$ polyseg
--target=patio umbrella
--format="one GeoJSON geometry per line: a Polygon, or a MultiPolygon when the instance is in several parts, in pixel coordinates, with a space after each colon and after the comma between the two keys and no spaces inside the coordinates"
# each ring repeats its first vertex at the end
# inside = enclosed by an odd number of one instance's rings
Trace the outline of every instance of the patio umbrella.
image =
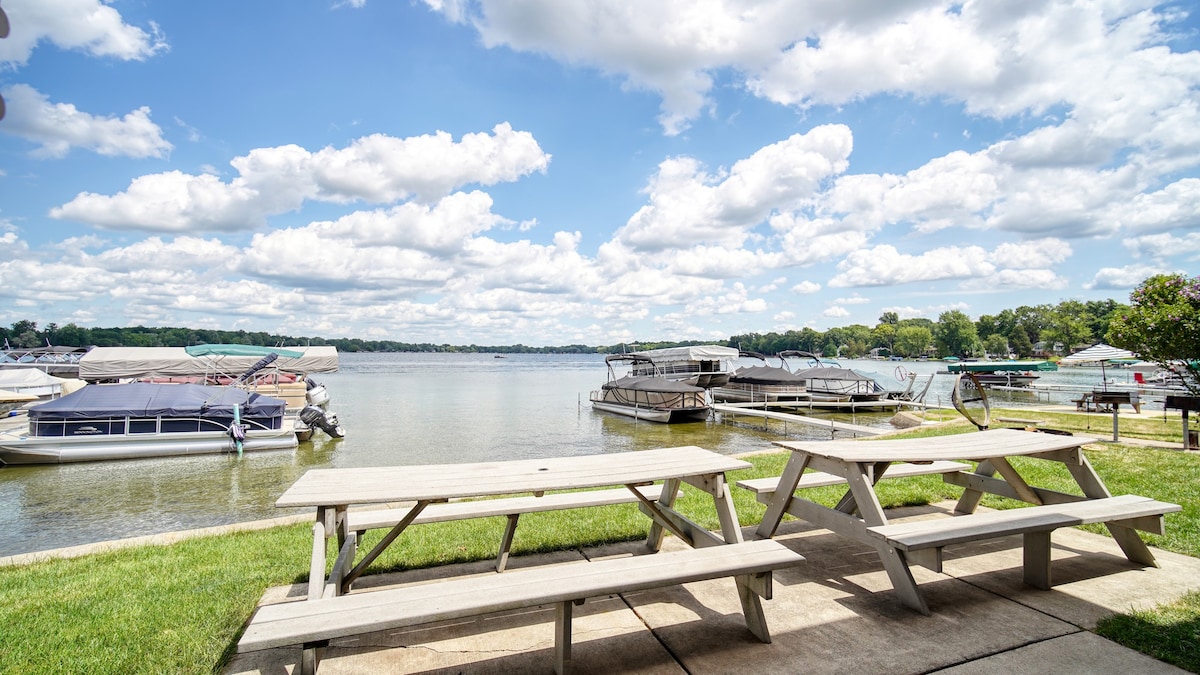
{"type": "Polygon", "coordinates": [[[1107,391],[1107,381],[1105,373],[1105,364],[1112,360],[1131,359],[1138,358],[1134,353],[1102,343],[1097,344],[1061,359],[1059,364],[1100,363],[1102,370],[1102,378],[1104,382],[1104,390],[1107,391]]]}

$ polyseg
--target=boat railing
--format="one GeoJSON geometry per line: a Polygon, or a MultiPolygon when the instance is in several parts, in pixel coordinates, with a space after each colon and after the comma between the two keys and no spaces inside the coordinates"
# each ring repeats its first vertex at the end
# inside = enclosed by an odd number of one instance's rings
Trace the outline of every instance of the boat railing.
{"type": "MultiPolygon", "coordinates": [[[[30,435],[40,437],[69,437],[119,435],[130,435],[216,431],[228,433],[234,422],[232,418],[168,417],[152,417],[115,416],[106,418],[82,419],[29,420],[30,435]]],[[[277,426],[268,426],[253,418],[241,418],[239,424],[250,429],[271,430],[282,428],[277,426]]],[[[273,421],[282,421],[272,417],[273,421]]]]}

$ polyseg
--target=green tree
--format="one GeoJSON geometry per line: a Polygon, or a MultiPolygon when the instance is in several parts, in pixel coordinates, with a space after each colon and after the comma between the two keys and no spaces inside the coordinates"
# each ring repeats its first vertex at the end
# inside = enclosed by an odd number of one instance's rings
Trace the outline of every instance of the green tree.
{"type": "Polygon", "coordinates": [[[893,350],[896,336],[897,329],[895,325],[890,323],[879,323],[872,331],[872,341],[874,347],[884,347],[891,351],[893,350]]]}
{"type": "Polygon", "coordinates": [[[1009,341],[1010,349],[1021,358],[1027,358],[1033,355],[1033,344],[1030,340],[1025,330],[1019,327],[1014,327],[1009,335],[1009,341]]]}
{"type": "Polygon", "coordinates": [[[934,339],[938,349],[939,356],[946,356],[951,355],[964,356],[972,353],[978,340],[975,324],[966,314],[958,310],[950,310],[942,313],[939,317],[934,335],[934,339]]]}
{"type": "Polygon", "coordinates": [[[1062,302],[1048,313],[1047,322],[1041,333],[1041,339],[1048,342],[1061,342],[1069,354],[1073,347],[1089,345],[1092,337],[1086,307],[1082,302],[1075,300],[1070,300],[1062,302]]]}
{"type": "Polygon", "coordinates": [[[929,329],[922,326],[901,326],[896,330],[895,351],[904,357],[916,357],[925,353],[933,341],[932,333],[929,329]]]}
{"type": "Polygon", "coordinates": [[[1031,343],[1038,341],[1042,331],[1050,324],[1049,317],[1052,308],[1048,305],[1039,305],[1034,307],[1026,306],[1020,306],[1012,311],[1013,326],[1024,330],[1031,343]]]}
{"type": "Polygon", "coordinates": [[[1099,301],[1086,301],[1085,305],[1088,327],[1094,337],[1101,338],[1107,335],[1110,323],[1120,310],[1126,309],[1127,306],[1112,299],[1107,299],[1099,301]]]}
{"type": "Polygon", "coordinates": [[[1008,340],[1005,336],[998,333],[991,333],[984,341],[984,348],[986,353],[1003,358],[1007,358],[1009,351],[1009,345],[1008,340]]]}
{"type": "Polygon", "coordinates": [[[1112,344],[1134,352],[1144,359],[1174,370],[1182,375],[1185,387],[1194,395],[1200,395],[1200,277],[1189,278],[1180,274],[1150,276],[1130,295],[1131,306],[1118,312],[1111,322],[1107,337],[1112,344]]]}
{"type": "Polygon", "coordinates": [[[977,333],[980,338],[985,340],[993,335],[1001,332],[999,326],[997,317],[989,315],[981,315],[976,322],[977,333]]]}

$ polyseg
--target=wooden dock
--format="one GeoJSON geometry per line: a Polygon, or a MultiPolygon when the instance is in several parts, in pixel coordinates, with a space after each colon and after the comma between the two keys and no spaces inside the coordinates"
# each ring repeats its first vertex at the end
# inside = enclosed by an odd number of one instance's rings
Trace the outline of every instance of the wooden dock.
{"type": "Polygon", "coordinates": [[[826,429],[830,430],[831,437],[838,431],[852,434],[856,436],[876,436],[884,433],[888,430],[879,428],[821,419],[795,414],[762,409],[761,404],[749,404],[760,407],[751,407],[746,404],[715,404],[711,407],[714,411],[729,415],[754,417],[763,419],[781,421],[785,424],[793,423],[826,429]]]}

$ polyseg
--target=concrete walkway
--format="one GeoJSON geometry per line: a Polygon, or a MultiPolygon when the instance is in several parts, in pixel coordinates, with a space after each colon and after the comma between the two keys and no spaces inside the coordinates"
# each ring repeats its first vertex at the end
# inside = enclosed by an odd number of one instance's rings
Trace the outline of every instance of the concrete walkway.
{"type": "MultiPolygon", "coordinates": [[[[874,550],[792,519],[782,524],[777,539],[807,557],[807,563],[775,573],[774,599],[763,602],[773,642],[762,645],[746,630],[733,580],[725,579],[591,600],[575,611],[572,669],[577,673],[730,673],[745,672],[869,674],[926,673],[1179,673],[1183,671],[1089,633],[1102,616],[1171,601],[1200,586],[1200,560],[1154,549],[1161,568],[1142,568],[1128,563],[1111,538],[1070,528],[1054,532],[1054,590],[1040,591],[1022,584],[1020,536],[948,548],[944,575],[914,567],[914,573],[933,613],[925,618],[898,603],[874,550]]],[[[546,673],[552,671],[554,609],[549,607],[334,640],[321,665],[320,673],[546,673]]],[[[495,574],[492,560],[363,578],[355,590],[471,574],[495,574]]],[[[237,656],[225,671],[227,675],[291,673],[295,670],[300,648],[287,648],[237,656]]],[[[510,559],[509,568],[636,554],[645,550],[640,542],[510,559]]],[[[953,502],[893,511],[893,518],[949,515],[953,502]]],[[[303,587],[271,588],[268,602],[304,597],[303,587]]],[[[670,537],[667,549],[683,545],[670,537]]]]}

